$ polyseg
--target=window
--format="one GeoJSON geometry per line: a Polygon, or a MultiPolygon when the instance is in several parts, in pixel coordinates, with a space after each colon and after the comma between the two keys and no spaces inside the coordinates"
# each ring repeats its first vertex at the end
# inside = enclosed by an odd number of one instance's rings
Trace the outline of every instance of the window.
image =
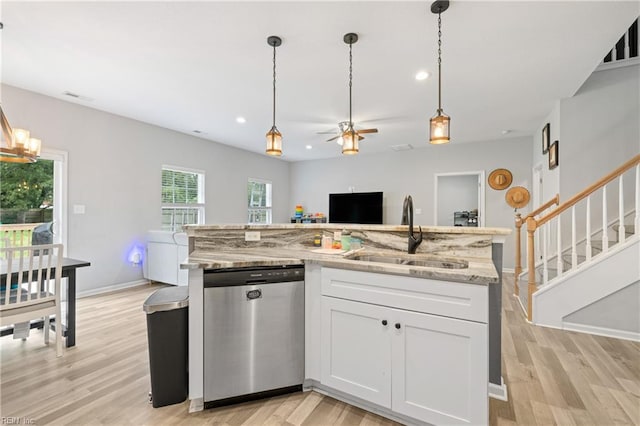
{"type": "Polygon", "coordinates": [[[191,224],[204,224],[204,172],[195,170],[190,170],[172,166],[163,166],[162,171],[162,230],[181,231],[182,225],[191,224]]]}
{"type": "Polygon", "coordinates": [[[272,184],[271,182],[254,179],[249,179],[248,184],[248,223],[253,224],[268,224],[272,223],[272,184]]]}

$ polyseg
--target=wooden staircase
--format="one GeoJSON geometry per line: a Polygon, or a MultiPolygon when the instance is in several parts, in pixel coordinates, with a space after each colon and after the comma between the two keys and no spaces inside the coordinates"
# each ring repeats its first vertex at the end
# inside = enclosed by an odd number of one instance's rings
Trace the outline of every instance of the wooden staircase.
{"type": "Polygon", "coordinates": [[[520,214],[516,215],[516,279],[514,292],[530,322],[536,323],[533,306],[535,293],[547,286],[558,285],[566,276],[573,276],[580,270],[584,271],[589,269],[591,265],[608,256],[624,250],[624,248],[640,240],[640,169],[640,155],[637,155],[606,176],[565,202],[560,204],[558,195],[522,218],[520,214]],[[527,269],[523,271],[520,263],[521,253],[521,228],[525,223],[527,230],[527,269]],[[614,186],[617,181],[617,202],[614,206],[607,194],[608,186],[614,186]],[[577,205],[582,205],[585,214],[581,223],[581,234],[578,233],[577,205]],[[632,177],[635,183],[633,195],[629,196],[629,191],[625,192],[623,181],[629,182],[632,177]],[[592,208],[592,201],[598,195],[603,204],[596,210],[592,208]],[[592,226],[593,211],[599,212],[599,225],[592,226]],[[538,238],[542,253],[535,256],[536,238],[538,238]],[[561,224],[570,224],[569,230],[563,230],[561,224]],[[611,220],[607,212],[617,210],[611,220]],[[628,199],[625,204],[625,193],[628,199]],[[528,271],[535,271],[531,275],[528,271]]]}

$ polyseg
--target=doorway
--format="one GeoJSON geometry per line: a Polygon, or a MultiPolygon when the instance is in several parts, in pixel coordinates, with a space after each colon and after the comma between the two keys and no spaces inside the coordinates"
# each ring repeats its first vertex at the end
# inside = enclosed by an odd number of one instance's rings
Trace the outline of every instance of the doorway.
{"type": "Polygon", "coordinates": [[[484,171],[461,172],[434,174],[435,190],[434,217],[436,226],[485,226],[485,202],[484,171]]]}
{"type": "Polygon", "coordinates": [[[31,244],[34,237],[33,232],[37,228],[39,233],[44,233],[42,243],[46,240],[67,245],[66,199],[67,175],[67,155],[65,151],[49,150],[44,149],[38,161],[32,164],[16,163],[2,163],[1,169],[2,178],[1,193],[0,226],[2,233],[2,244],[8,244],[18,246],[31,244]],[[42,227],[51,225],[46,229],[42,227]]]}
{"type": "MultiPolygon", "coordinates": [[[[537,163],[532,170],[532,206],[531,211],[542,204],[543,184],[543,163],[537,163]]],[[[540,240],[540,232],[536,232],[534,236],[534,248],[537,260],[541,260],[543,256],[542,248],[540,240]]],[[[543,232],[547,233],[547,241],[551,241],[548,234],[550,226],[545,227],[543,232]]],[[[522,227],[526,230],[526,225],[522,227]]]]}

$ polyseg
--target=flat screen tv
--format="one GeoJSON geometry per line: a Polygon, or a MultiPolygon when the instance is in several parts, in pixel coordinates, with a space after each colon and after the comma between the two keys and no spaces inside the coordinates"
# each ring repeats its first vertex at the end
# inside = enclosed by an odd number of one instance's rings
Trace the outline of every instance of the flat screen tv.
{"type": "Polygon", "coordinates": [[[329,223],[335,223],[368,224],[383,224],[383,192],[367,192],[365,193],[349,193],[329,194],[329,223]]]}

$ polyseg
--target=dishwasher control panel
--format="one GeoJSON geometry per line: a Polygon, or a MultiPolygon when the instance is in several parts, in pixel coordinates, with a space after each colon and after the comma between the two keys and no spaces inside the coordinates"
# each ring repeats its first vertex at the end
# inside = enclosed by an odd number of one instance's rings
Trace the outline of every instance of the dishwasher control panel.
{"type": "Polygon", "coordinates": [[[231,268],[204,270],[204,288],[215,287],[240,285],[257,284],[263,284],[298,281],[304,281],[304,265],[283,265],[279,266],[242,268],[231,268]]]}

